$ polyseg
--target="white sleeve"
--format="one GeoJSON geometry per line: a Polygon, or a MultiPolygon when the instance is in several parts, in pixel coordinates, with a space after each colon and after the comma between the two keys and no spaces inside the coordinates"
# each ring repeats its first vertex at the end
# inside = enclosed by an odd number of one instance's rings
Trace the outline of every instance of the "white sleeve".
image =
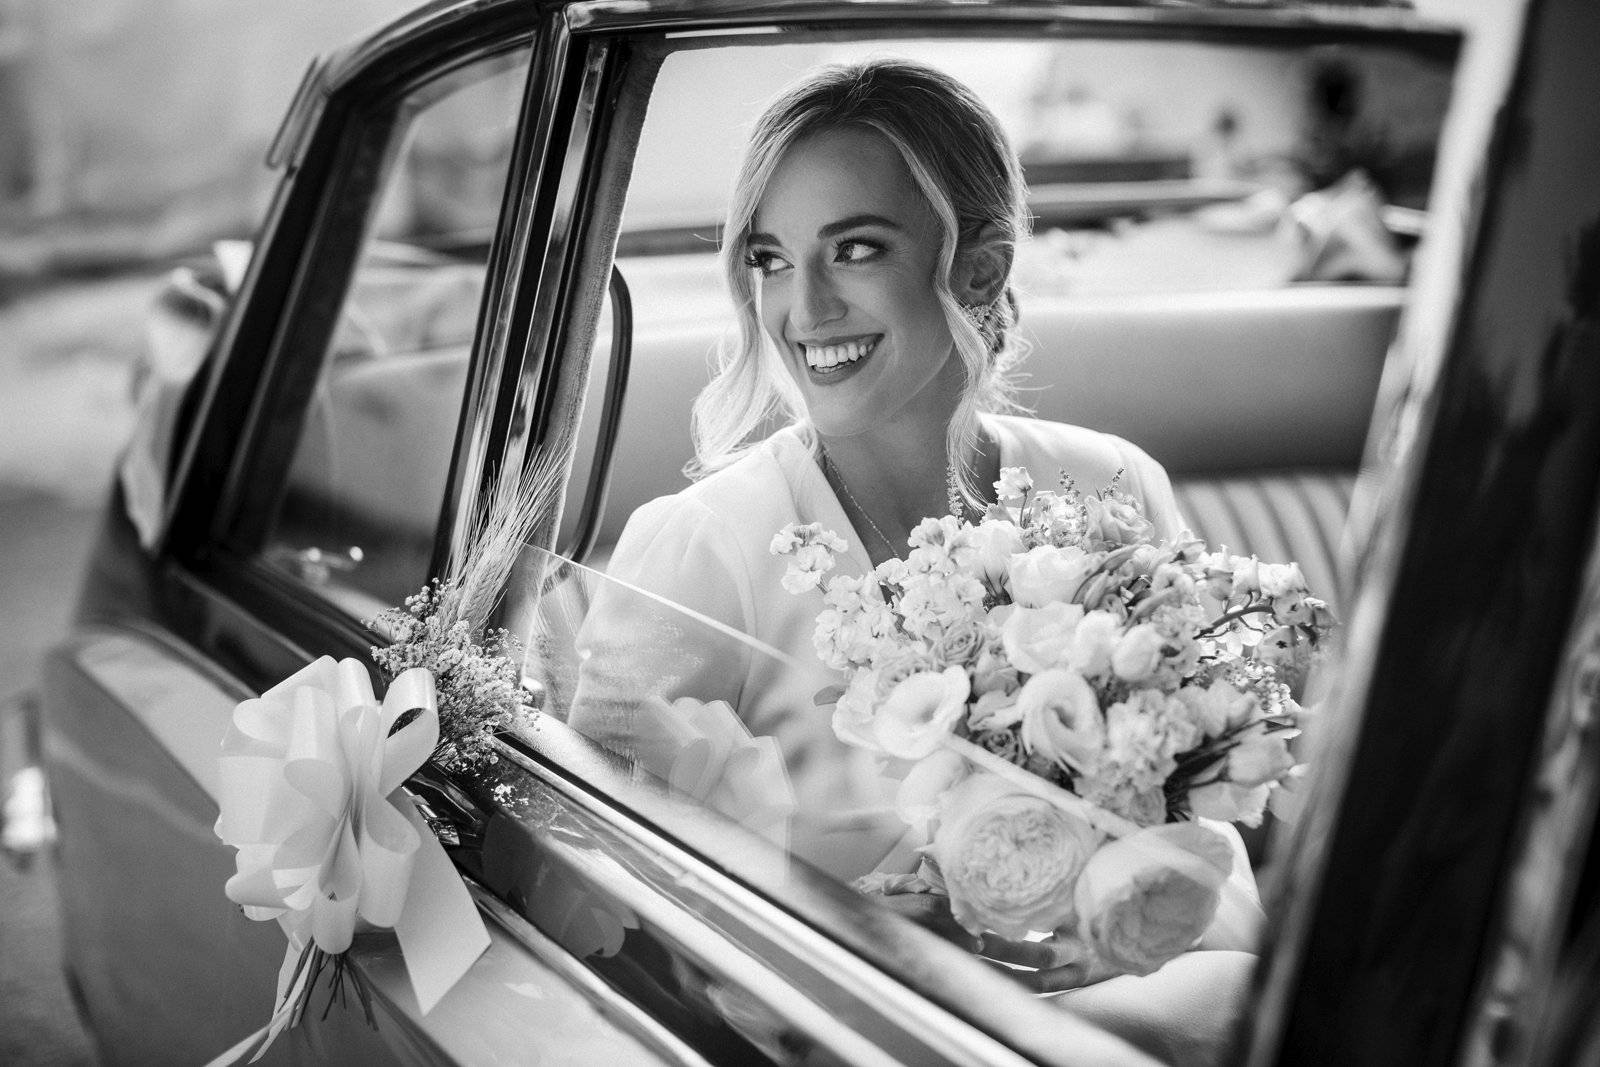
{"type": "Polygon", "coordinates": [[[1173,540],[1188,527],[1182,516],[1168,475],[1163,466],[1138,446],[1121,438],[1113,437],[1114,443],[1126,473],[1126,487],[1140,500],[1146,515],[1153,522],[1158,540],[1173,540]]]}
{"type": "Polygon", "coordinates": [[[630,755],[636,739],[657,732],[648,720],[675,700],[687,697],[703,702],[721,700],[738,710],[749,665],[748,647],[704,620],[708,619],[742,633],[746,630],[751,597],[749,576],[730,525],[702,503],[680,496],[654,500],[635,511],[620,538],[606,578],[596,580],[592,601],[577,635],[578,679],[568,720],[574,728],[620,752],[630,755]]]}

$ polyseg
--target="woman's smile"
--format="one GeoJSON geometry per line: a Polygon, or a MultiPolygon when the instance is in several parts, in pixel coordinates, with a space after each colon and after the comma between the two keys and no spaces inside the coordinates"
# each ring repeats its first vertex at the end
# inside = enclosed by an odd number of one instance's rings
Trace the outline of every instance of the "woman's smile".
{"type": "Polygon", "coordinates": [[[816,342],[802,342],[798,345],[812,379],[821,383],[831,384],[849,376],[875,351],[882,335],[869,335],[845,339],[833,339],[816,342]]]}

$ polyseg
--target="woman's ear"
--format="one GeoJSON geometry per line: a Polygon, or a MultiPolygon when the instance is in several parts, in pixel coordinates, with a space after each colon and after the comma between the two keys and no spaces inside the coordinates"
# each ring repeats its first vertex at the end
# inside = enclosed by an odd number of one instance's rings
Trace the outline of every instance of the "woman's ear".
{"type": "Polygon", "coordinates": [[[1012,264],[1012,245],[1004,239],[993,223],[984,225],[974,236],[962,242],[958,249],[952,271],[951,290],[958,301],[964,304],[989,304],[1000,298],[1006,287],[1012,264]]]}

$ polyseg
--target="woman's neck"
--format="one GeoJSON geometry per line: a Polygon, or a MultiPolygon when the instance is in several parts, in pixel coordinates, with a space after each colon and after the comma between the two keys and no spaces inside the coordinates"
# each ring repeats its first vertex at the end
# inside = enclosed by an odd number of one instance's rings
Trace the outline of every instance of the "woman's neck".
{"type": "Polygon", "coordinates": [[[978,485],[989,485],[998,475],[998,446],[981,432],[976,455],[950,458],[947,451],[946,420],[919,419],[890,423],[870,431],[843,437],[817,436],[826,456],[822,468],[874,564],[907,551],[906,539],[911,529],[925,518],[950,512],[948,481],[951,459],[966,463],[978,476],[978,485]]]}

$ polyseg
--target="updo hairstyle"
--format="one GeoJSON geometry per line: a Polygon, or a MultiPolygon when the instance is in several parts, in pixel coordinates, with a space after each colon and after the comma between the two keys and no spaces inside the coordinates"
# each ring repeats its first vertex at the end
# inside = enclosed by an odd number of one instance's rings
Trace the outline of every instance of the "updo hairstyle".
{"type": "MultiPolygon", "coordinates": [[[[995,116],[970,89],[941,71],[904,59],[875,59],[860,63],[821,67],[778,95],[756,123],[735,184],[723,232],[720,262],[736,308],[739,336],[720,350],[718,372],[697,397],[692,414],[697,459],[685,469],[692,478],[726,466],[750,446],[749,436],[776,414],[795,422],[806,418],[804,400],[760,323],[753,274],[745,261],[745,248],[759,201],[786,150],[807,135],[847,127],[876,131],[897,150],[940,223],[942,234],[933,285],[965,372],[965,389],[948,428],[949,455],[966,457],[978,439],[978,412],[1014,410],[1012,373],[1022,351],[1011,335],[1018,305],[1008,283],[999,299],[997,321],[981,332],[967,320],[949,286],[955,258],[985,231],[1005,255],[1008,274],[1011,252],[1029,230],[1025,188],[1017,158],[995,116]]],[[[967,497],[976,498],[969,470],[958,471],[967,497]]]]}

